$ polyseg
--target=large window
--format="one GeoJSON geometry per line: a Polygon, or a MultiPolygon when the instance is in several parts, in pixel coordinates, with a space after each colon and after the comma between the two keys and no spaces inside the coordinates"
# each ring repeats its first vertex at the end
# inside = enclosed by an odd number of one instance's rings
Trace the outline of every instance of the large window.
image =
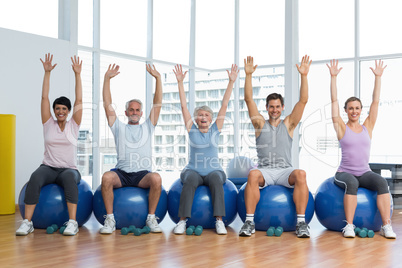
{"type": "Polygon", "coordinates": [[[56,38],[58,37],[58,1],[50,0],[39,0],[35,1],[27,0],[15,0],[11,1],[0,1],[0,27],[40,35],[56,38]]]}

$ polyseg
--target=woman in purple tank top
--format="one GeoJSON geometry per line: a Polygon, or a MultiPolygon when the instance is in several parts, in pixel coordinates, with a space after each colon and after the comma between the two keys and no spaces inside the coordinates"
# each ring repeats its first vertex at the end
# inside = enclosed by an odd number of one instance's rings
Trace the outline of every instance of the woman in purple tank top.
{"type": "Polygon", "coordinates": [[[342,229],[344,237],[353,238],[355,235],[353,221],[355,212],[357,205],[357,191],[359,186],[372,190],[377,191],[377,206],[380,212],[383,224],[379,233],[387,238],[396,238],[396,234],[392,230],[390,215],[390,194],[386,180],[378,174],[371,171],[368,164],[369,160],[371,143],[372,132],[377,118],[380,96],[381,82],[381,77],[386,67],[381,60],[375,62],[375,68],[370,68],[375,76],[375,80],[372,101],[368,116],[362,126],[359,121],[362,109],[362,104],[359,98],[353,97],[346,100],[344,108],[349,120],[345,125],[340,115],[339,106],[337,96],[337,86],[336,82],[337,76],[342,69],[338,67],[338,60],[332,60],[328,66],[331,77],[331,98],[332,120],[342,151],[342,158],[341,163],[335,175],[335,184],[345,189],[344,204],[346,226],[342,229]]]}

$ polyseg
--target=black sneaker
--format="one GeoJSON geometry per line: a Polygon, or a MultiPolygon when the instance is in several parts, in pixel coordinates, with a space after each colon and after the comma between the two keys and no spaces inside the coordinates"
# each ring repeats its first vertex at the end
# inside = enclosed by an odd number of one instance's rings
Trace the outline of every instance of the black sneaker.
{"type": "Polygon", "coordinates": [[[308,232],[309,227],[305,221],[297,223],[296,228],[296,233],[297,237],[302,238],[309,238],[310,236],[309,230],[308,232]]]}
{"type": "Polygon", "coordinates": [[[255,223],[251,221],[247,220],[246,220],[239,233],[240,236],[250,236],[255,233],[255,223]]]}

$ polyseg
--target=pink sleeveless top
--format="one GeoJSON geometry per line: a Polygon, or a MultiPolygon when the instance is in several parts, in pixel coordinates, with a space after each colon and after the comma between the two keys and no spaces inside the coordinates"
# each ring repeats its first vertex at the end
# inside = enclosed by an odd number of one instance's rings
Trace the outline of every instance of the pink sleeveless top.
{"type": "Polygon", "coordinates": [[[346,172],[351,174],[355,176],[361,176],[366,172],[371,170],[369,166],[369,161],[371,144],[371,140],[368,131],[363,124],[363,130],[359,133],[353,132],[346,124],[346,128],[344,136],[341,140],[339,140],[341,148],[342,153],[342,157],[338,172],[346,172]]]}

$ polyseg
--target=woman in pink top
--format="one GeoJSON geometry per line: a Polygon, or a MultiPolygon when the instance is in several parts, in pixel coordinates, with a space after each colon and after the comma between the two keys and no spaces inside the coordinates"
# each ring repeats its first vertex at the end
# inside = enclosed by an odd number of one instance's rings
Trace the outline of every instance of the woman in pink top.
{"type": "Polygon", "coordinates": [[[71,57],[72,66],[75,76],[75,98],[73,114],[71,120],[66,120],[71,110],[71,103],[69,99],[63,96],[56,99],[53,104],[53,110],[56,120],[52,117],[49,100],[50,74],[57,64],[52,64],[53,55],[49,53],[45,57],[45,61],[41,60],[45,71],[42,90],[41,109],[41,115],[44,133],[45,149],[43,162],[37,170],[32,174],[27,186],[25,196],[25,212],[24,219],[17,231],[15,235],[27,235],[34,230],[32,221],[31,221],[36,205],[39,201],[41,187],[51,183],[56,183],[63,187],[65,195],[70,219],[63,234],[66,235],[75,235],[78,231],[78,224],[76,220],[76,215],[78,199],[78,189],[77,185],[81,178],[76,166],[76,146],[79,128],[82,117],[82,90],[81,75],[82,63],[77,56],[71,57]]]}
{"type": "Polygon", "coordinates": [[[340,166],[335,175],[335,184],[345,189],[344,202],[344,207],[346,219],[346,225],[343,229],[343,233],[344,237],[355,237],[353,221],[355,212],[357,205],[357,190],[359,186],[372,190],[377,191],[377,206],[381,214],[383,225],[381,228],[380,233],[387,238],[396,238],[396,234],[392,230],[390,215],[390,194],[386,180],[379,175],[371,171],[368,164],[369,160],[372,132],[377,118],[380,95],[381,81],[381,77],[385,68],[381,60],[375,62],[375,68],[370,68],[375,76],[375,80],[373,93],[373,97],[368,116],[362,126],[359,122],[362,106],[360,99],[353,97],[349,98],[345,103],[344,109],[348,117],[348,121],[345,125],[340,115],[337,92],[336,78],[342,68],[338,68],[338,60],[332,60],[328,66],[331,77],[331,84],[332,120],[342,151],[342,158],[340,166]]]}

